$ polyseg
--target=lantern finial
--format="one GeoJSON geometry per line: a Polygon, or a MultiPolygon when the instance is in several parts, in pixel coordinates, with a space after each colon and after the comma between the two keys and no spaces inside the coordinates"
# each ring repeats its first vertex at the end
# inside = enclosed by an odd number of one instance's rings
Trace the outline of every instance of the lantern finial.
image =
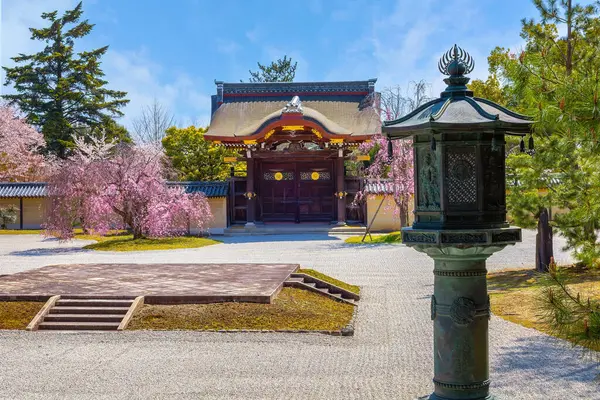
{"type": "Polygon", "coordinates": [[[438,68],[441,73],[449,77],[443,80],[448,86],[442,94],[442,97],[459,96],[468,96],[472,97],[473,93],[467,89],[466,85],[469,81],[471,79],[465,76],[473,71],[475,64],[473,59],[470,54],[455,44],[452,48],[447,51],[441,58],[438,64],[438,68]]]}

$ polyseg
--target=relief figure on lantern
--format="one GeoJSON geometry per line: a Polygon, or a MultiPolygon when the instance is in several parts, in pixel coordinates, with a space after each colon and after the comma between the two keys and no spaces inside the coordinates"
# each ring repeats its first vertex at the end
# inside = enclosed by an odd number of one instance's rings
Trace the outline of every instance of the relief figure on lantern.
{"type": "Polygon", "coordinates": [[[418,177],[419,183],[419,209],[426,210],[440,210],[440,202],[439,172],[436,153],[428,148],[421,148],[419,151],[419,160],[421,165],[419,171],[418,177]]]}

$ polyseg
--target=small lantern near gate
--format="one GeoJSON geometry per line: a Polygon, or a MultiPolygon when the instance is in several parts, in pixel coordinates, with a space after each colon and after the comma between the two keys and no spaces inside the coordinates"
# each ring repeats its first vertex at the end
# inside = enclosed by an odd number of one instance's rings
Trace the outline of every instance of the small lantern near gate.
{"type": "Polygon", "coordinates": [[[485,99],[476,98],[466,86],[470,79],[464,75],[473,71],[474,63],[470,55],[455,45],[440,59],[439,71],[448,76],[444,81],[448,86],[439,98],[424,105],[401,119],[384,122],[383,133],[391,140],[413,137],[415,196],[415,220],[412,227],[401,230],[403,243],[434,258],[434,294],[431,299],[431,317],[434,322],[434,393],[425,398],[445,400],[463,399],[480,400],[489,399],[488,336],[488,322],[490,307],[487,291],[485,260],[492,254],[521,240],[521,229],[510,227],[506,220],[505,159],[505,134],[524,136],[531,131],[532,120],[485,99]]]}

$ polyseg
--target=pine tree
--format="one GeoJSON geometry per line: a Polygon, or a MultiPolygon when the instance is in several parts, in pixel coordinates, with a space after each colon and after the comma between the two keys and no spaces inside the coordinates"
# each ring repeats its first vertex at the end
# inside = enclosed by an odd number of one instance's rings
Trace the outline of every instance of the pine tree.
{"type": "MultiPolygon", "coordinates": [[[[533,1],[540,11],[541,23],[524,19],[521,36],[527,41],[525,48],[519,55],[498,47],[489,58],[490,67],[504,85],[504,90],[509,100],[518,103],[517,110],[534,117],[535,121],[533,136],[527,140],[535,149],[533,155],[522,153],[509,156],[506,168],[513,174],[507,182],[509,192],[507,199],[511,214],[517,224],[528,228],[540,223],[553,205],[562,211],[553,215],[552,224],[566,239],[576,258],[592,266],[600,256],[600,249],[595,232],[600,226],[600,199],[597,195],[600,189],[600,146],[597,136],[600,125],[600,110],[598,106],[598,93],[600,89],[600,20],[597,16],[598,7],[573,5],[571,1],[533,1]],[[556,24],[566,24],[566,37],[560,37],[556,24]]],[[[546,269],[552,252],[541,252],[546,269]]]]}
{"type": "Polygon", "coordinates": [[[294,80],[297,66],[297,62],[292,64],[292,58],[287,58],[287,54],[283,59],[279,59],[273,62],[269,65],[262,65],[259,61],[258,65],[259,71],[249,71],[250,75],[249,81],[254,83],[259,82],[291,82],[294,80]]]}
{"type": "Polygon", "coordinates": [[[30,55],[20,54],[12,59],[17,65],[13,67],[4,67],[6,74],[6,85],[12,84],[17,93],[3,96],[11,105],[15,105],[26,114],[28,122],[40,129],[47,142],[47,150],[63,158],[68,155],[68,148],[73,146],[73,136],[78,128],[99,126],[109,118],[121,116],[120,108],[127,104],[126,92],[110,90],[106,88],[107,82],[100,67],[102,56],[106,53],[108,46],[92,50],[75,53],[75,41],[89,34],[94,26],[86,20],[80,21],[83,12],[81,1],[74,9],[66,11],[60,18],[57,11],[44,13],[40,16],[51,24],[41,29],[30,28],[32,40],[42,41],[47,45],[42,51],[30,55]]]}
{"type": "Polygon", "coordinates": [[[577,283],[568,277],[573,276],[564,268],[559,268],[552,261],[548,273],[545,277],[541,300],[540,316],[543,323],[550,328],[554,335],[567,339],[575,344],[600,351],[600,301],[596,298],[582,295],[582,293],[574,291],[570,283],[577,283]]]}

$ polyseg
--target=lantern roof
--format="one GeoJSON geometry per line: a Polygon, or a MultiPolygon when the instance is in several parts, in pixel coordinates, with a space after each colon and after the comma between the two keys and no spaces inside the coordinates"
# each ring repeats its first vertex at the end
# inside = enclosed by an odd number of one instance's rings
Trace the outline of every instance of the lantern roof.
{"type": "Polygon", "coordinates": [[[531,131],[532,119],[514,112],[489,100],[472,96],[473,92],[466,87],[470,79],[464,75],[474,70],[474,61],[468,53],[456,45],[440,59],[438,67],[441,72],[449,77],[443,80],[448,86],[439,98],[426,103],[407,115],[396,120],[384,122],[383,132],[392,138],[400,138],[433,131],[442,132],[446,130],[464,130],[468,131],[485,130],[498,130],[519,135],[525,135],[531,131]]]}

